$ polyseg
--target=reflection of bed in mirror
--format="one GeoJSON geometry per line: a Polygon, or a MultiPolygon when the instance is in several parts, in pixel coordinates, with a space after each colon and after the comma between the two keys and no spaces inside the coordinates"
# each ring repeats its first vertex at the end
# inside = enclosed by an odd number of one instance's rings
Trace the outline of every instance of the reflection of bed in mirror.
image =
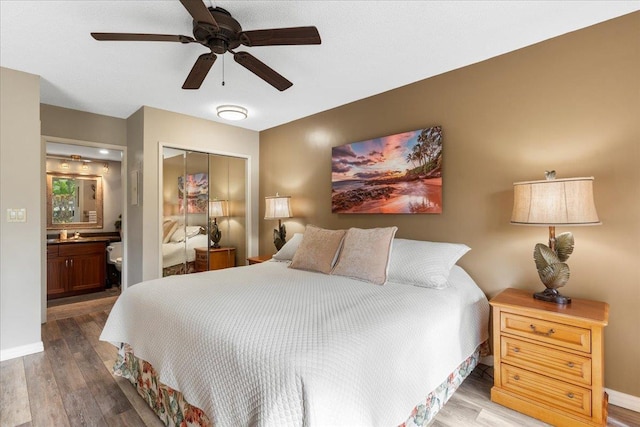
{"type": "Polygon", "coordinates": [[[185,226],[174,220],[165,220],[163,224],[163,241],[162,245],[163,267],[163,277],[172,275],[193,273],[196,271],[195,266],[195,248],[208,246],[209,240],[204,228],[200,226],[185,226]]]}

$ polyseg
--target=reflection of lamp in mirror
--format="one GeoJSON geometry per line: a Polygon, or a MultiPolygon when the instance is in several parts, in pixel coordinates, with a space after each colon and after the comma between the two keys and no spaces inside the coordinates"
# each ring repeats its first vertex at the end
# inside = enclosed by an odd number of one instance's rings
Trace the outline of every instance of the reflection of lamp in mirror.
{"type": "Polygon", "coordinates": [[[212,242],[212,248],[220,248],[219,244],[221,237],[221,232],[217,224],[217,217],[228,217],[228,202],[225,200],[216,200],[218,199],[209,202],[209,208],[210,226],[209,231],[212,242]]]}
{"type": "Polygon", "coordinates": [[[274,229],[274,244],[279,251],[286,242],[286,229],[284,224],[282,224],[281,219],[290,218],[292,215],[290,204],[290,196],[280,196],[277,192],[275,196],[265,197],[266,208],[265,211],[265,219],[278,219],[278,229],[274,229]]]}
{"type": "Polygon", "coordinates": [[[511,221],[512,224],[543,226],[549,226],[549,246],[539,243],[534,248],[534,260],[541,280],[547,289],[534,294],[534,298],[559,304],[570,304],[571,298],[559,294],[558,289],[566,284],[570,275],[569,266],[565,263],[573,251],[574,241],[572,233],[566,232],[555,236],[555,226],[597,225],[601,224],[596,211],[593,196],[593,177],[555,179],[555,171],[546,172],[547,180],[522,182],[514,182],[514,202],[511,221]]]}

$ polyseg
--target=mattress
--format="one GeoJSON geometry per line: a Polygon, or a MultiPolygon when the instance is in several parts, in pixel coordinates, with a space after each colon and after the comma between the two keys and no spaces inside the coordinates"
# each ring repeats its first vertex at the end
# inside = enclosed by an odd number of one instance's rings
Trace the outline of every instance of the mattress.
{"type": "Polygon", "coordinates": [[[128,343],[136,356],[151,363],[163,383],[183,394],[187,401],[205,411],[215,425],[298,426],[355,425],[384,426],[401,424],[417,403],[442,382],[487,339],[489,307],[485,296],[463,269],[454,266],[448,288],[436,290],[395,283],[378,286],[342,277],[289,269],[286,263],[268,262],[255,265],[148,281],[128,288],[115,303],[100,339],[117,344],[128,343]]]}

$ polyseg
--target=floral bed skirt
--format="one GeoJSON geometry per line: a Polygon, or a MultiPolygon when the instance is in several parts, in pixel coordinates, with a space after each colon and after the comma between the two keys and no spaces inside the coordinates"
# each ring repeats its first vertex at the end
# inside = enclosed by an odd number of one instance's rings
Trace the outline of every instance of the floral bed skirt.
{"type": "Polygon", "coordinates": [[[184,263],[171,266],[163,268],[163,277],[171,276],[176,275],[188,274],[196,272],[195,265],[195,261],[187,262],[186,265],[184,263]]]}
{"type": "MultiPolygon", "coordinates": [[[[138,392],[151,408],[167,426],[178,426],[182,427],[197,426],[213,426],[212,422],[202,410],[188,403],[181,393],[161,383],[156,372],[151,364],[136,357],[129,346],[125,345],[124,349],[120,353],[114,367],[114,373],[127,379],[135,386],[138,392]]],[[[473,354],[464,361],[449,375],[447,379],[426,396],[424,401],[420,403],[414,408],[409,417],[400,427],[422,427],[427,425],[435,416],[475,367],[481,354],[484,355],[488,347],[486,342],[479,346],[473,354]]]]}

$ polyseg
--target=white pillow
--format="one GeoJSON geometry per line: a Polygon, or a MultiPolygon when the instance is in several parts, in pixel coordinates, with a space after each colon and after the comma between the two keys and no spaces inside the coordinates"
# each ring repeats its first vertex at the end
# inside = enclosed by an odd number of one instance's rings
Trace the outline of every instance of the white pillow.
{"type": "Polygon", "coordinates": [[[303,233],[295,233],[291,239],[285,243],[285,244],[273,257],[274,260],[279,261],[291,261],[295,253],[303,238],[303,233]]]}
{"type": "Polygon", "coordinates": [[[451,269],[460,258],[471,249],[463,244],[411,240],[398,238],[393,240],[387,281],[398,283],[402,283],[437,289],[446,288],[451,269]]]}
{"type": "Polygon", "coordinates": [[[200,226],[185,226],[187,227],[179,226],[174,232],[171,236],[170,239],[171,242],[183,242],[187,238],[193,237],[200,234],[201,228],[200,226]]]}

